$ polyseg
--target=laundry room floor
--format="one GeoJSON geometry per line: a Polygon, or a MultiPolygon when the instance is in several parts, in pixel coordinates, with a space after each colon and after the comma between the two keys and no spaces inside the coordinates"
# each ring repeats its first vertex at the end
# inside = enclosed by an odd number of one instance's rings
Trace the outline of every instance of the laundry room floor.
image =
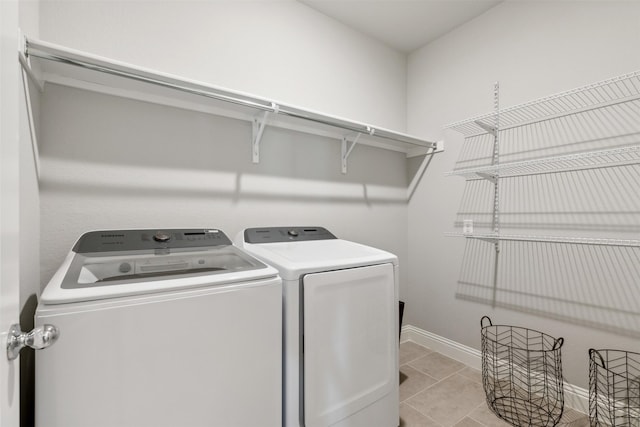
{"type": "MultiPolygon", "coordinates": [[[[408,340],[400,345],[400,427],[506,427],[511,425],[498,418],[488,409],[482,384],[481,372],[466,365],[408,340]]],[[[565,406],[564,413],[558,426],[583,427],[589,426],[589,420],[586,415],[565,406]]]]}

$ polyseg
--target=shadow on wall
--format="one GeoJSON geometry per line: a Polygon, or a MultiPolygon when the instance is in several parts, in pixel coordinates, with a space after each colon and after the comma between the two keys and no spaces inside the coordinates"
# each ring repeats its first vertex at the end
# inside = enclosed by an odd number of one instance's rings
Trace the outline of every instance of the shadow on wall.
{"type": "Polygon", "coordinates": [[[549,317],[640,339],[640,295],[637,291],[637,279],[640,275],[640,248],[534,242],[501,242],[496,282],[494,286],[495,249],[492,243],[470,238],[466,245],[462,267],[456,293],[457,298],[549,317]]]}
{"type": "Polygon", "coordinates": [[[303,178],[288,178],[227,172],[178,170],[81,163],[57,159],[44,159],[43,175],[40,187],[42,191],[61,194],[68,193],[78,197],[85,195],[97,195],[136,199],[169,197],[188,200],[201,199],[228,199],[236,202],[241,198],[249,198],[255,200],[296,201],[301,202],[318,201],[348,203],[382,203],[405,204],[407,199],[407,189],[403,187],[395,187],[362,183],[335,183],[311,180],[303,178]]]}
{"type": "Polygon", "coordinates": [[[278,199],[406,203],[408,182],[406,154],[358,145],[349,158],[348,174],[341,174],[341,141],[267,126],[261,143],[260,164],[253,164],[251,160],[251,124],[247,122],[49,84],[42,97],[42,138],[40,150],[42,158],[42,190],[116,193],[120,196],[131,194],[138,196],[167,194],[172,196],[237,198],[242,197],[278,199]]]}
{"type": "MultiPolygon", "coordinates": [[[[640,140],[640,100],[632,99],[625,102],[538,121],[524,126],[503,130],[500,134],[500,163],[503,171],[509,171],[505,164],[525,165],[514,175],[502,172],[499,179],[499,233],[503,235],[564,238],[564,244],[545,241],[500,241],[498,255],[491,240],[467,239],[456,295],[458,298],[553,318],[640,339],[640,295],[637,291],[640,274],[640,200],[636,192],[640,184],[640,161],[635,153],[640,140]],[[547,159],[554,167],[537,164],[537,169],[526,170],[528,160],[547,159]],[[568,241],[578,237],[590,239],[587,245],[568,241]],[[617,153],[597,156],[602,149],[617,153]],[[580,161],[566,157],[576,154],[580,161]],[[561,155],[562,161],[552,160],[561,155]]],[[[467,181],[454,226],[461,229],[465,220],[473,222],[474,233],[493,233],[494,183],[475,177],[467,181]]],[[[491,165],[494,137],[486,134],[466,138],[455,169],[491,165]]]]}

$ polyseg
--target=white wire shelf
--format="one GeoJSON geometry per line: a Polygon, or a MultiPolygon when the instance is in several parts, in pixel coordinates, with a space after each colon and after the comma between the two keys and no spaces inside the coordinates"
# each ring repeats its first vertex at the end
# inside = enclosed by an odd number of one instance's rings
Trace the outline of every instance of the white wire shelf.
{"type": "Polygon", "coordinates": [[[563,172],[608,167],[640,164],[640,145],[629,146],[581,153],[516,162],[470,168],[460,169],[445,173],[448,176],[462,176],[468,179],[507,177],[563,172]]]}
{"type": "MultiPolygon", "coordinates": [[[[500,131],[579,113],[612,105],[634,101],[640,99],[640,70],[627,74],[539,99],[497,111],[500,124],[500,131]]],[[[470,137],[490,133],[496,116],[496,111],[447,125],[445,129],[451,129],[461,133],[466,137],[470,137]]]]}
{"type": "Polygon", "coordinates": [[[640,240],[628,239],[589,238],[581,237],[544,236],[520,235],[509,235],[488,233],[484,234],[477,233],[471,234],[466,234],[455,232],[448,232],[444,234],[449,237],[462,237],[483,240],[491,242],[508,241],[534,242],[563,244],[586,245],[612,246],[619,247],[625,247],[640,248],[640,240]]]}
{"type": "Polygon", "coordinates": [[[118,96],[214,114],[225,117],[249,121],[255,124],[254,135],[254,147],[256,151],[265,125],[294,130],[300,132],[328,137],[350,142],[373,146],[412,155],[424,154],[429,150],[441,151],[443,145],[414,136],[380,127],[269,100],[249,94],[218,87],[208,84],[118,61],[35,39],[26,38],[24,55],[27,59],[21,57],[21,62],[29,76],[41,88],[47,82],[118,96]]]}

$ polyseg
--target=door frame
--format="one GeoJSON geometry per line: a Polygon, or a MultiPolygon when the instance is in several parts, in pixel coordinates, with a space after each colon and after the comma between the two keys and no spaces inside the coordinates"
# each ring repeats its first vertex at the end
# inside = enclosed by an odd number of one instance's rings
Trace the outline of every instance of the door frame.
{"type": "Polygon", "coordinates": [[[17,427],[20,423],[20,389],[19,358],[10,362],[6,356],[6,345],[8,333],[11,324],[18,323],[19,317],[19,134],[19,115],[20,65],[17,57],[19,42],[18,0],[1,0],[0,5],[0,259],[1,263],[0,274],[0,341],[3,353],[0,357],[0,425],[8,427],[17,427]]]}

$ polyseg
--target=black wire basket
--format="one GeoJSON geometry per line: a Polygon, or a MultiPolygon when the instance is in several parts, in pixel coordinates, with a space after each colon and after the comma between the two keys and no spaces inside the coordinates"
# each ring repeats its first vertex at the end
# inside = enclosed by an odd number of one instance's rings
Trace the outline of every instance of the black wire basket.
{"type": "Polygon", "coordinates": [[[516,427],[533,426],[555,426],[561,419],[564,407],[563,381],[561,359],[561,348],[564,342],[563,338],[556,339],[544,333],[526,328],[503,325],[493,325],[489,317],[485,316],[481,318],[482,356],[482,378],[488,406],[499,417],[516,427]]]}
{"type": "Polygon", "coordinates": [[[604,349],[598,350],[590,348],[589,353],[590,364],[589,385],[589,410],[590,426],[640,427],[640,354],[621,350],[604,349]]]}

